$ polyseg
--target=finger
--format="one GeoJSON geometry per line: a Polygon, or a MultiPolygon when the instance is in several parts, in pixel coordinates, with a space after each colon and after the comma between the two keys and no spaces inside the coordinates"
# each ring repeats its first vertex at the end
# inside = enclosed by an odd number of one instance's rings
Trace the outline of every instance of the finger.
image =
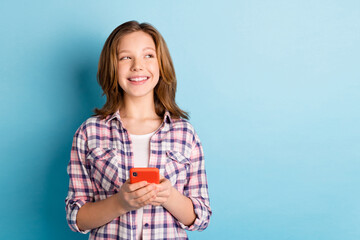
{"type": "Polygon", "coordinates": [[[159,184],[156,185],[158,186],[163,186],[166,182],[166,178],[162,178],[164,179],[160,179],[159,184]]]}
{"type": "Polygon", "coordinates": [[[134,199],[138,199],[149,193],[153,192],[156,195],[158,191],[155,185],[153,184],[149,184],[146,186],[138,189],[133,192],[132,193],[132,198],[134,199]]]}
{"type": "Polygon", "coordinates": [[[160,202],[156,196],[153,197],[147,201],[145,205],[149,205],[158,206],[162,205],[163,203],[160,199],[160,202]]]}
{"type": "Polygon", "coordinates": [[[156,200],[157,196],[155,195],[153,196],[145,202],[147,203],[145,204],[150,204],[154,201],[156,200]]]}
{"type": "Polygon", "coordinates": [[[164,191],[170,188],[171,187],[171,183],[170,185],[168,181],[166,178],[161,182],[159,183],[161,184],[157,184],[157,189],[158,187],[159,192],[164,191]]]}
{"type": "Polygon", "coordinates": [[[165,180],[167,179],[163,176],[161,174],[160,177],[160,183],[164,181],[165,180]]]}
{"type": "Polygon", "coordinates": [[[138,204],[142,205],[146,205],[150,202],[156,199],[156,191],[153,190],[153,191],[148,192],[140,197],[139,197],[135,199],[134,199],[138,204]]]}
{"type": "Polygon", "coordinates": [[[155,199],[151,201],[151,204],[159,204],[160,205],[167,201],[167,198],[165,197],[156,197],[155,199]]]}
{"type": "Polygon", "coordinates": [[[170,194],[166,191],[162,191],[164,192],[159,192],[155,195],[158,197],[169,197],[170,194]]]}
{"type": "Polygon", "coordinates": [[[127,184],[128,188],[129,191],[127,192],[133,192],[138,190],[148,185],[149,184],[145,181],[140,181],[142,182],[138,182],[136,183],[130,184],[130,182],[127,184]]]}
{"type": "Polygon", "coordinates": [[[129,191],[129,189],[130,179],[128,179],[123,183],[124,184],[120,187],[127,192],[129,191]]]}
{"type": "Polygon", "coordinates": [[[153,202],[149,202],[148,205],[157,206],[161,206],[162,204],[163,203],[153,202]]]}
{"type": "Polygon", "coordinates": [[[165,178],[162,178],[160,182],[160,184],[167,184],[172,185],[169,179],[165,178]]]}

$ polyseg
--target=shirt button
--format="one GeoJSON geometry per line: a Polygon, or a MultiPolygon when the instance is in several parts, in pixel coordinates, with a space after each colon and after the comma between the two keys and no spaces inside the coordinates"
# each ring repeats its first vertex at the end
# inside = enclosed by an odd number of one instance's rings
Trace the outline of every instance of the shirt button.
{"type": "Polygon", "coordinates": [[[147,227],[150,225],[147,223],[146,222],[144,226],[147,227]]]}

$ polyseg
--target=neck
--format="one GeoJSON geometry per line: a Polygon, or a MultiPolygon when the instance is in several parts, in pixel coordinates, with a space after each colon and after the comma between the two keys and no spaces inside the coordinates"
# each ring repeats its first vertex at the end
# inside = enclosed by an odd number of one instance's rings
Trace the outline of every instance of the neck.
{"type": "Polygon", "coordinates": [[[150,94],[146,96],[140,97],[130,97],[125,94],[124,99],[124,105],[120,110],[120,114],[122,118],[144,119],[155,118],[160,117],[156,114],[153,94],[150,94]]]}

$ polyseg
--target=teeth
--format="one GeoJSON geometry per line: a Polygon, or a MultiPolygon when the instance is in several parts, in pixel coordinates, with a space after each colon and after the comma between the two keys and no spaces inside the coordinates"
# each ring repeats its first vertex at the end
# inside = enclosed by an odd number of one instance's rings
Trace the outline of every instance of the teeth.
{"type": "Polygon", "coordinates": [[[146,80],[149,78],[147,77],[137,77],[133,78],[129,78],[130,81],[137,81],[135,82],[146,80]]]}

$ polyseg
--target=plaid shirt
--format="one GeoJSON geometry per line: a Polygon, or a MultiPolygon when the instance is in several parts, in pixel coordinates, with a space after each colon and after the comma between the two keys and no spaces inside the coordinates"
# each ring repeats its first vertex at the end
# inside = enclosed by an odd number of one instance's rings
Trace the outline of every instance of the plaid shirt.
{"type": "MultiPolygon", "coordinates": [[[[178,191],[191,199],[196,216],[195,222],[190,226],[186,226],[178,221],[162,206],[154,206],[148,205],[143,207],[143,239],[187,239],[186,230],[204,230],[208,225],[211,214],[209,202],[208,189],[202,146],[194,129],[188,121],[181,119],[172,119],[166,110],[162,124],[150,140],[150,152],[149,167],[156,167],[160,170],[160,174],[167,178],[178,191]]],[[[69,176],[69,190],[66,199],[66,214],[68,223],[71,229],[83,233],[88,233],[90,230],[80,231],[76,224],[76,217],[80,208],[87,202],[94,202],[105,199],[118,192],[123,183],[129,178],[129,170],[134,166],[131,140],[127,131],[122,125],[119,111],[102,120],[96,116],[89,118],[79,127],[74,136],[71,152],[71,158],[67,169],[69,176]]],[[[104,225],[91,231],[89,239],[136,239],[136,211],[131,211],[116,218],[104,225]]]]}

